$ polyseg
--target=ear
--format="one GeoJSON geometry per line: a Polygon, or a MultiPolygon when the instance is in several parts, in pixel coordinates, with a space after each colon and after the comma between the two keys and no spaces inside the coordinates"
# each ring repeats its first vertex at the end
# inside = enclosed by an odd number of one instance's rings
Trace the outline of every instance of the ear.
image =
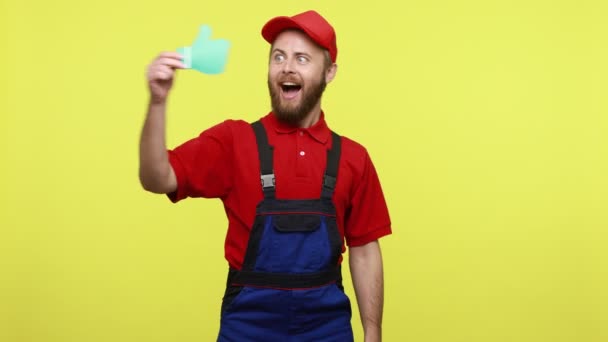
{"type": "Polygon", "coordinates": [[[328,84],[333,80],[336,75],[338,66],[336,66],[338,65],[334,63],[326,70],[325,75],[325,79],[327,84],[328,84]]]}

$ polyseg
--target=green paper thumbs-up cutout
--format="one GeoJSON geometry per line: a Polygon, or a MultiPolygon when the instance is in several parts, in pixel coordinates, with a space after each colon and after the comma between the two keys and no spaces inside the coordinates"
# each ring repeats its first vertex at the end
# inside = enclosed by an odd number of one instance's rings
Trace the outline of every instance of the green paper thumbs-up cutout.
{"type": "Polygon", "coordinates": [[[177,52],[183,56],[183,63],[188,67],[206,74],[218,74],[224,71],[227,60],[228,53],[230,45],[229,41],[222,39],[211,39],[211,28],[207,25],[201,25],[199,35],[191,46],[184,47],[177,49],[177,52]]]}

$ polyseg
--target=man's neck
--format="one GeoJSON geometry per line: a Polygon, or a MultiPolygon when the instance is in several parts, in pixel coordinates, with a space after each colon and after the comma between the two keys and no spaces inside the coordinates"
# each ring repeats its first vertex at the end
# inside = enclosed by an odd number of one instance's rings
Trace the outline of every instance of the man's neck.
{"type": "Polygon", "coordinates": [[[301,128],[308,128],[312,126],[318,122],[320,118],[321,114],[321,110],[320,105],[319,103],[318,105],[314,107],[308,115],[297,124],[301,128]]]}

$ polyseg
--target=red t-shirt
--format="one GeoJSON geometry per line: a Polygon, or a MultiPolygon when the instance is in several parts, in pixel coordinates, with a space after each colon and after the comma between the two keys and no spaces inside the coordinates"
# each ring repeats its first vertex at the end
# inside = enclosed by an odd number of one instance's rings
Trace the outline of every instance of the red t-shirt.
{"type": "MultiPolygon", "coordinates": [[[[199,136],[169,151],[169,159],[177,178],[177,191],[167,196],[174,202],[190,197],[220,198],[223,202],[228,219],[228,229],[225,244],[225,256],[231,268],[241,269],[248,242],[250,231],[256,215],[256,206],[264,198],[260,181],[260,167],[256,139],[251,125],[245,121],[228,120],[202,132],[199,136]]],[[[341,155],[333,200],[336,210],[339,231],[349,246],[360,246],[391,233],[390,218],[376,170],[365,148],[352,140],[342,136],[341,155]]],[[[301,128],[285,125],[271,113],[261,119],[268,136],[269,143],[273,148],[277,199],[315,199],[320,197],[328,150],[332,144],[331,133],[322,114],[320,120],[310,128],[301,128]]],[[[343,244],[342,252],[346,251],[343,244]]]]}

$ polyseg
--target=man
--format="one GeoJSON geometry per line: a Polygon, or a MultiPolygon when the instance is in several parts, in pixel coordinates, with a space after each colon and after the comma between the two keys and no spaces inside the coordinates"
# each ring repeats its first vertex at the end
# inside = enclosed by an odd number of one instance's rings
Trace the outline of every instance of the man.
{"type": "Polygon", "coordinates": [[[168,52],[162,53],[149,66],[147,75],[150,93],[150,102],[140,141],[140,180],[145,190],[168,195],[173,202],[189,197],[220,198],[223,202],[229,223],[225,245],[225,255],[229,265],[227,288],[222,305],[219,341],[353,341],[350,302],[343,290],[340,267],[345,240],[349,247],[350,267],[366,341],[380,341],[383,304],[383,269],[378,239],[391,233],[389,215],[376,171],[366,150],[355,142],[330,131],[321,108],[321,97],[326,86],[336,75],[337,44],[333,27],[315,11],[308,11],[294,16],[273,18],[262,28],[262,35],[271,45],[268,75],[272,112],[252,124],[237,120],[228,120],[204,131],[199,136],[168,152],[165,145],[165,120],[166,102],[176,69],[184,68],[179,54],[168,52]]]}

